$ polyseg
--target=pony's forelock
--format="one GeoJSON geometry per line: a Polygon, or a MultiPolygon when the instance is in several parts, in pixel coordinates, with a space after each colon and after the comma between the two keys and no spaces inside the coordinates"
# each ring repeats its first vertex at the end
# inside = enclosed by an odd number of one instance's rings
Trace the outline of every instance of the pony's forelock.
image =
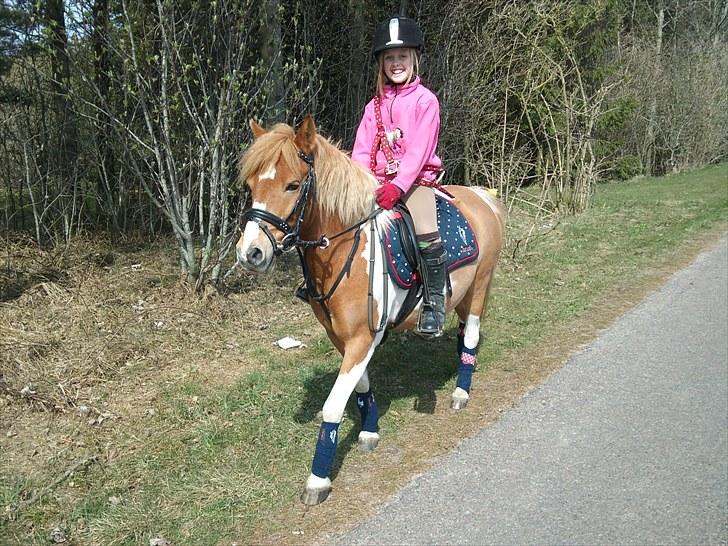
{"type": "Polygon", "coordinates": [[[282,159],[291,169],[298,159],[298,153],[293,141],[295,134],[291,127],[281,123],[274,126],[267,132],[256,139],[242,156],[239,166],[239,183],[243,184],[255,174],[268,171],[282,159]]]}
{"type": "MultiPolygon", "coordinates": [[[[373,190],[376,184],[376,180],[367,169],[353,162],[348,155],[329,139],[316,134],[316,146],[313,154],[317,180],[317,200],[323,211],[330,215],[337,215],[345,225],[350,225],[365,217],[373,208],[373,190]]],[[[277,124],[271,130],[257,138],[241,157],[239,168],[239,182],[243,184],[255,175],[268,170],[282,160],[292,171],[301,161],[294,141],[295,132],[288,124],[277,124]]]]}

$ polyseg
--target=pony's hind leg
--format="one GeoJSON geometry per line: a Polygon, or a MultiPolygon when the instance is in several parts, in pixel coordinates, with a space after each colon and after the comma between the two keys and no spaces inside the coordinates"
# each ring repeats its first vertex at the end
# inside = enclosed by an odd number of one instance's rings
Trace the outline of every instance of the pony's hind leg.
{"type": "Polygon", "coordinates": [[[452,395],[451,404],[451,408],[457,410],[465,408],[469,400],[469,395],[473,373],[475,369],[477,350],[479,342],[480,332],[480,317],[477,315],[468,315],[463,323],[461,319],[460,326],[461,329],[458,334],[458,354],[459,358],[458,369],[458,377],[455,390],[452,395]]]}
{"type": "Polygon", "coordinates": [[[358,437],[358,445],[361,450],[366,451],[371,451],[377,447],[379,441],[378,426],[379,413],[377,404],[370,387],[368,376],[368,372],[365,370],[363,375],[356,387],[357,406],[361,416],[361,430],[358,437]]]}
{"type": "Polygon", "coordinates": [[[465,408],[469,400],[472,375],[476,367],[476,359],[480,337],[480,317],[485,313],[492,274],[489,274],[476,280],[470,291],[455,309],[460,319],[457,344],[458,360],[458,377],[455,390],[452,395],[451,408],[457,410],[465,408]]]}

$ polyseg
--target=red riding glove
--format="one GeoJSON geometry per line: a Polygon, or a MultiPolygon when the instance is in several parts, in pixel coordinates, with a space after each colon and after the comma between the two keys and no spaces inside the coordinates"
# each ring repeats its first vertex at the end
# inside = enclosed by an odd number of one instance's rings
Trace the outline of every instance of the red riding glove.
{"type": "Polygon", "coordinates": [[[386,183],[376,188],[375,193],[375,197],[378,204],[381,208],[391,210],[400,199],[403,191],[393,183],[386,183]]]}

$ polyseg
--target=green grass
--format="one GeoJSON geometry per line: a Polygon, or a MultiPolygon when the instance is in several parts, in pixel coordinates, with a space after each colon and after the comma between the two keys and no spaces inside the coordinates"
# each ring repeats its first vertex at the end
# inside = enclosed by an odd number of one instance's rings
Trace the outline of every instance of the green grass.
{"type": "MultiPolygon", "coordinates": [[[[318,413],[338,372],[339,357],[310,314],[289,323],[282,318],[304,308],[289,297],[296,277],[285,274],[272,280],[265,297],[282,300],[283,316],[254,319],[266,328],[241,331],[260,302],[255,291],[247,293],[253,303],[244,311],[234,309],[232,302],[196,311],[198,324],[215,323],[216,334],[194,339],[190,354],[167,365],[160,350],[184,343],[195,327],[175,333],[151,332],[146,342],[144,321],[115,312],[128,327],[128,338],[120,331],[111,349],[142,355],[92,391],[100,400],[114,399],[114,390],[143,376],[154,385],[154,394],[139,401],[155,411],[109,422],[108,426],[89,428],[72,415],[62,415],[76,459],[83,453],[107,453],[111,444],[117,454],[74,475],[41,500],[20,512],[12,512],[19,502],[68,467],[42,461],[1,467],[0,499],[10,517],[0,519],[0,543],[47,544],[49,530],[59,525],[79,544],[130,545],[147,544],[150,538],[164,536],[179,546],[242,543],[272,533],[287,533],[301,522],[292,517],[309,467],[319,420],[318,413]],[[245,370],[227,380],[210,381],[205,372],[211,360],[224,358],[220,345],[234,341],[245,370]],[[307,348],[286,352],[273,349],[270,342],[283,334],[305,337],[307,348]]],[[[490,311],[483,323],[485,341],[479,355],[480,377],[499,371],[516,373],[504,363],[505,356],[529,349],[564,324],[590,312],[596,304],[639,279],[665,256],[689,247],[705,233],[725,225],[728,220],[728,166],[721,165],[682,175],[599,185],[591,210],[578,216],[562,218],[554,231],[531,242],[516,258],[504,256],[491,297],[490,311]]],[[[409,334],[393,335],[375,355],[369,371],[380,406],[382,434],[390,442],[428,442],[438,397],[446,397],[455,384],[454,332],[451,328],[443,342],[427,342],[409,334]],[[400,437],[416,417],[424,422],[421,438],[400,437]]],[[[356,451],[357,411],[352,403],[342,426],[334,477],[348,468],[367,466],[368,457],[356,451]]],[[[31,457],[23,443],[2,438],[0,446],[18,460],[31,457]]],[[[511,223],[514,235],[527,220],[517,209],[511,223]]],[[[147,289],[141,284],[123,298],[132,303],[147,289]]],[[[44,419],[34,417],[28,423],[41,428],[44,419]]]]}
{"type": "Polygon", "coordinates": [[[581,215],[562,218],[556,232],[536,241],[516,261],[506,262],[497,280],[487,324],[497,325],[498,337],[509,336],[512,342],[501,348],[523,347],[539,339],[552,324],[578,317],[589,309],[593,302],[611,286],[622,283],[649,267],[655,259],[728,218],[728,166],[719,165],[691,173],[660,178],[644,178],[626,182],[602,184],[598,188],[591,209],[581,215]]]}

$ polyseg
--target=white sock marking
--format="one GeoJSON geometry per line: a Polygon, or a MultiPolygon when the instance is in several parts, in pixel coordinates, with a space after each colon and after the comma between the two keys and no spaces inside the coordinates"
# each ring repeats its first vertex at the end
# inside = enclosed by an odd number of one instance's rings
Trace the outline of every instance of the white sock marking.
{"type": "Polygon", "coordinates": [[[464,331],[464,345],[469,349],[475,349],[478,345],[480,334],[479,330],[480,328],[480,317],[475,315],[469,315],[466,320],[464,331]]]}
{"type": "Polygon", "coordinates": [[[362,361],[354,366],[348,373],[339,374],[331,391],[323,407],[323,421],[333,423],[340,423],[343,417],[346,404],[355,387],[359,382],[374,351],[383,334],[383,330],[376,337],[362,361]]]}

